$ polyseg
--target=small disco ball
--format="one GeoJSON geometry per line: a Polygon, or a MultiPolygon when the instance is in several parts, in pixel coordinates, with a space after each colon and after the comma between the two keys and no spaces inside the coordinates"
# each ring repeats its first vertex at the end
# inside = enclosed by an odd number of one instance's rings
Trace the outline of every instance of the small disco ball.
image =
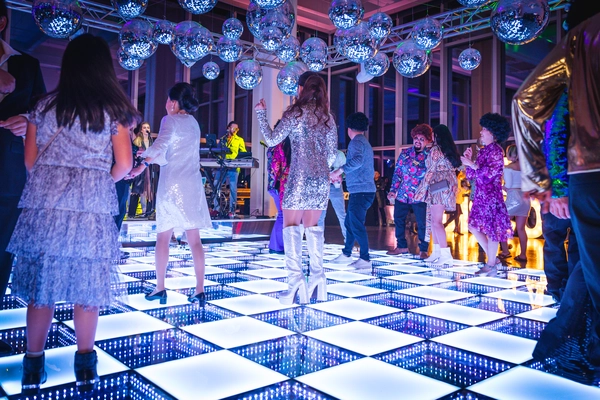
{"type": "Polygon", "coordinates": [[[345,56],[351,61],[357,63],[362,63],[375,55],[377,51],[376,43],[369,31],[367,23],[362,22],[347,30],[345,48],[345,56]]]}
{"type": "Polygon", "coordinates": [[[496,8],[492,13],[490,20],[490,27],[494,34],[503,42],[513,45],[521,45],[531,42],[539,36],[548,24],[550,12],[548,4],[546,0],[500,0],[496,8]]]}
{"type": "Polygon", "coordinates": [[[262,80],[263,75],[262,68],[258,62],[254,60],[246,60],[239,63],[236,67],[234,71],[234,78],[237,85],[242,88],[246,90],[251,90],[255,88],[259,85],[262,80]]]}
{"type": "Polygon", "coordinates": [[[215,79],[219,76],[220,72],[220,68],[218,64],[214,62],[210,61],[211,62],[208,62],[203,65],[202,72],[204,77],[210,80],[214,80],[215,79]]]}
{"type": "Polygon", "coordinates": [[[277,55],[279,59],[285,62],[290,62],[295,60],[299,55],[300,49],[300,45],[298,40],[295,36],[290,36],[282,42],[281,46],[277,50],[277,55]]]}
{"type": "Polygon", "coordinates": [[[382,12],[378,12],[371,16],[368,22],[368,26],[371,36],[375,39],[379,41],[386,39],[391,32],[393,26],[393,22],[391,18],[386,14],[382,12]]]}
{"type": "Polygon", "coordinates": [[[37,25],[42,32],[47,35],[54,38],[68,38],[81,28],[83,18],[81,10],[76,0],[35,0],[32,6],[32,15],[37,25]]]}
{"type": "Polygon", "coordinates": [[[333,42],[334,48],[335,46],[336,50],[340,55],[345,56],[346,54],[346,50],[347,40],[348,42],[347,34],[348,30],[344,29],[337,29],[334,35],[333,42]]]}
{"type": "Polygon", "coordinates": [[[336,28],[341,29],[347,29],[354,26],[360,22],[364,15],[364,9],[360,0],[333,0],[331,3],[328,14],[330,19],[336,28]]]}
{"type": "Polygon", "coordinates": [[[297,64],[299,64],[295,62],[291,62],[282,68],[279,72],[277,76],[277,85],[281,92],[286,95],[293,96],[297,95],[298,89],[298,83],[300,75],[304,72],[297,64]]]}
{"type": "Polygon", "coordinates": [[[268,51],[275,51],[280,48],[282,44],[284,39],[282,31],[278,28],[273,26],[267,26],[262,29],[261,35],[261,41],[264,49],[268,51]]]}
{"type": "Polygon", "coordinates": [[[398,46],[393,55],[393,64],[395,68],[402,76],[410,78],[418,77],[428,71],[431,64],[431,59],[430,52],[425,50],[420,49],[411,41],[405,41],[398,46]]]}
{"type": "Polygon", "coordinates": [[[477,49],[471,48],[467,48],[460,53],[458,60],[460,67],[467,71],[471,71],[477,68],[480,64],[482,58],[480,53],[477,49]]]}
{"type": "Polygon", "coordinates": [[[112,0],[112,4],[114,8],[119,14],[123,19],[128,20],[135,18],[139,16],[144,13],[148,4],[147,0],[112,0]]]}
{"type": "Polygon", "coordinates": [[[193,14],[202,14],[207,12],[213,9],[216,4],[217,4],[218,0],[178,0],[181,7],[185,10],[193,14]]]}
{"type": "Polygon", "coordinates": [[[267,10],[269,9],[273,9],[278,7],[285,3],[286,0],[254,0],[257,5],[263,9],[267,10]]]}
{"type": "Polygon", "coordinates": [[[260,40],[260,36],[262,28],[260,24],[261,19],[267,14],[267,10],[260,8],[254,1],[250,1],[246,15],[246,20],[248,28],[254,37],[260,40]]]}
{"type": "Polygon", "coordinates": [[[122,68],[130,71],[138,69],[142,66],[143,60],[138,59],[130,56],[120,48],[117,52],[117,59],[122,68]]]}
{"type": "Polygon", "coordinates": [[[377,77],[384,75],[388,71],[390,64],[389,58],[386,54],[382,52],[378,52],[375,56],[365,61],[363,65],[366,72],[370,75],[377,77]]]}
{"type": "Polygon", "coordinates": [[[218,40],[216,47],[218,56],[225,62],[234,62],[238,60],[241,56],[243,49],[242,42],[238,39],[230,39],[223,36],[218,40]]]}
{"type": "Polygon", "coordinates": [[[228,38],[234,40],[240,38],[242,34],[244,29],[242,23],[238,19],[234,18],[229,18],[223,23],[222,30],[223,35],[228,38]]]}
{"type": "Polygon", "coordinates": [[[321,39],[317,37],[312,37],[306,40],[305,40],[301,47],[300,54],[303,61],[308,67],[311,71],[318,72],[322,70],[325,66],[327,62],[327,44],[321,39]]]}
{"type": "Polygon", "coordinates": [[[153,38],[157,43],[166,45],[170,44],[173,40],[175,33],[175,25],[171,22],[167,20],[158,20],[155,25],[153,34],[153,38]]]}
{"type": "Polygon", "coordinates": [[[182,21],[175,28],[175,36],[171,45],[171,49],[175,56],[183,62],[188,67],[205,56],[205,55],[212,50],[214,44],[212,34],[198,23],[193,21],[182,21]]]}
{"type": "Polygon", "coordinates": [[[440,22],[435,19],[430,17],[426,17],[415,24],[411,33],[411,38],[417,47],[423,50],[431,50],[438,46],[441,42],[443,37],[443,28],[440,22]]]}
{"type": "Polygon", "coordinates": [[[147,21],[135,19],[127,22],[123,25],[119,34],[120,46],[129,56],[139,59],[146,59],[153,55],[157,48],[157,44],[153,39],[153,33],[154,29],[151,23],[147,21]]]}
{"type": "Polygon", "coordinates": [[[279,7],[278,9],[267,10],[267,13],[260,19],[261,35],[262,35],[267,27],[274,27],[280,29],[283,35],[283,39],[287,38],[290,34],[293,27],[293,23],[289,16],[281,11],[279,7]]]}
{"type": "Polygon", "coordinates": [[[479,7],[484,5],[490,2],[492,0],[456,0],[462,5],[468,7],[479,7]]]}
{"type": "Polygon", "coordinates": [[[281,14],[285,17],[284,22],[285,20],[285,29],[282,29],[287,38],[287,36],[290,35],[293,29],[296,19],[295,9],[294,8],[290,1],[286,1],[284,4],[278,7],[274,10],[281,14]]]}

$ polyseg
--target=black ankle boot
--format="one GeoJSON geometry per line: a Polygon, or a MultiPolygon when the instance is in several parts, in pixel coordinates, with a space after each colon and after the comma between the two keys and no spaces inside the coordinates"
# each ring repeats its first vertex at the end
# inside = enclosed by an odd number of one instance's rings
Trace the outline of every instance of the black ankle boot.
{"type": "Polygon", "coordinates": [[[76,352],[74,360],[74,368],[76,380],[76,385],[79,390],[85,392],[91,391],[95,388],[96,384],[99,380],[96,367],[97,367],[97,355],[95,350],[89,353],[82,353],[76,352]]]}
{"type": "Polygon", "coordinates": [[[23,361],[22,390],[23,394],[33,394],[40,391],[40,385],[46,382],[47,375],[45,371],[45,354],[40,355],[42,356],[32,357],[24,356],[23,361]]]}

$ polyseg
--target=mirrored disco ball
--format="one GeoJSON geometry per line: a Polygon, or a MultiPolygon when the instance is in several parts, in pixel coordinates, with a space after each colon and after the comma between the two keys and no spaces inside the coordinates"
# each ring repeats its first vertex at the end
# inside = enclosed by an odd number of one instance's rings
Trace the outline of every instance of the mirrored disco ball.
{"type": "Polygon", "coordinates": [[[265,50],[270,51],[274,51],[278,49],[282,44],[284,39],[281,29],[271,26],[267,26],[262,30],[261,35],[261,41],[263,46],[265,50]]]}
{"type": "Polygon", "coordinates": [[[175,36],[171,46],[172,52],[186,65],[195,63],[207,54],[213,47],[213,39],[211,33],[205,28],[196,22],[192,21],[185,21],[178,23],[175,29],[175,36]]]}
{"type": "Polygon", "coordinates": [[[391,18],[386,13],[379,12],[372,15],[368,22],[368,26],[371,36],[375,39],[380,41],[387,38],[390,33],[393,26],[393,22],[391,18]]]}
{"type": "Polygon", "coordinates": [[[301,47],[300,54],[303,61],[308,67],[312,71],[318,72],[322,70],[325,66],[327,61],[327,46],[325,42],[321,39],[316,37],[312,37],[304,41],[301,47]]]}
{"type": "Polygon", "coordinates": [[[298,87],[298,82],[300,75],[304,72],[295,64],[297,63],[292,62],[283,67],[279,72],[277,76],[277,85],[281,92],[287,95],[292,96],[297,95],[298,87]]]}
{"type": "Polygon", "coordinates": [[[415,24],[411,33],[412,39],[416,46],[424,50],[431,50],[438,46],[441,42],[443,37],[443,29],[440,22],[430,17],[426,17],[415,24]]]}
{"type": "Polygon", "coordinates": [[[236,67],[234,73],[234,78],[237,85],[244,89],[249,90],[253,89],[259,85],[262,80],[263,73],[262,72],[262,68],[258,62],[254,60],[246,60],[239,63],[236,67]]]}
{"type": "Polygon", "coordinates": [[[144,13],[148,4],[147,0],[111,0],[114,8],[119,14],[123,19],[127,20],[135,18],[144,13]]]}
{"type": "Polygon", "coordinates": [[[546,0],[500,0],[496,8],[492,13],[490,21],[490,27],[494,34],[503,42],[514,45],[519,45],[529,43],[539,36],[548,24],[550,11],[546,0]]]}
{"type": "Polygon", "coordinates": [[[264,9],[273,9],[278,7],[282,5],[286,0],[254,0],[258,6],[264,9]]]}
{"type": "Polygon", "coordinates": [[[476,69],[480,64],[481,60],[481,56],[480,52],[476,49],[472,48],[467,48],[461,52],[458,58],[459,65],[465,70],[470,71],[476,69]]]}
{"type": "Polygon", "coordinates": [[[241,41],[238,39],[230,39],[222,36],[217,43],[216,48],[218,56],[225,62],[233,62],[237,61],[240,57],[242,53],[243,49],[241,41]]]}
{"type": "Polygon", "coordinates": [[[272,27],[280,29],[284,38],[287,38],[291,32],[293,24],[288,15],[285,14],[278,9],[268,10],[266,14],[261,19],[260,23],[261,31],[261,36],[267,27],[272,27]]]}
{"type": "Polygon", "coordinates": [[[330,6],[328,14],[330,19],[336,28],[343,29],[347,29],[359,23],[362,19],[364,15],[364,9],[360,0],[333,0],[330,6]]]}
{"type": "Polygon", "coordinates": [[[119,34],[120,46],[126,53],[132,57],[140,59],[146,59],[153,55],[157,48],[157,44],[153,39],[154,26],[149,22],[144,20],[135,19],[137,20],[130,20],[123,25],[119,34]]]}
{"type": "Polygon", "coordinates": [[[153,39],[158,43],[167,45],[172,42],[175,34],[175,25],[171,22],[167,20],[158,20],[155,24],[153,35],[153,39]]]}
{"type": "Polygon", "coordinates": [[[484,5],[490,2],[492,0],[457,0],[461,5],[469,7],[479,7],[484,5]]]}
{"type": "Polygon", "coordinates": [[[286,62],[290,62],[295,60],[299,55],[300,49],[300,45],[298,40],[295,36],[290,36],[282,42],[281,46],[277,50],[277,55],[282,61],[286,62]]]}
{"type": "Polygon", "coordinates": [[[82,12],[76,0],[35,0],[32,6],[32,15],[37,25],[42,32],[47,35],[54,38],[67,38],[79,30],[82,24],[82,12]]]}
{"type": "Polygon", "coordinates": [[[386,54],[382,52],[378,52],[375,56],[365,61],[363,65],[366,72],[371,75],[375,77],[381,76],[385,74],[389,68],[390,65],[389,58],[386,54]]]}
{"type": "Polygon", "coordinates": [[[254,1],[250,1],[246,15],[246,20],[249,31],[253,34],[254,37],[260,40],[260,36],[262,28],[260,24],[261,19],[267,14],[267,10],[261,9],[254,1]]]}
{"type": "Polygon", "coordinates": [[[214,80],[215,79],[219,76],[220,72],[220,68],[218,64],[214,62],[211,61],[204,64],[202,69],[203,75],[206,78],[210,80],[214,80]]]}
{"type": "Polygon", "coordinates": [[[230,39],[239,39],[242,34],[244,29],[242,23],[238,19],[234,18],[228,18],[223,24],[222,28],[222,32],[224,36],[230,39]]]}
{"type": "Polygon", "coordinates": [[[337,29],[335,34],[334,35],[333,42],[334,46],[339,54],[343,56],[346,56],[347,32],[349,30],[341,29],[337,29]]]}
{"type": "Polygon", "coordinates": [[[396,70],[403,76],[410,78],[418,77],[426,72],[429,68],[431,64],[431,59],[430,52],[425,50],[420,49],[411,41],[405,41],[399,45],[393,55],[393,64],[396,70]]]}
{"type": "Polygon", "coordinates": [[[296,18],[294,7],[289,0],[284,3],[284,4],[278,7],[274,10],[282,14],[285,18],[286,25],[282,32],[287,36],[290,35],[294,26],[296,18]]]}
{"type": "Polygon", "coordinates": [[[137,59],[130,56],[120,48],[117,52],[117,59],[122,68],[129,70],[134,70],[139,69],[142,65],[144,60],[137,59]]]}
{"type": "Polygon", "coordinates": [[[372,57],[376,54],[377,50],[375,41],[369,31],[367,23],[363,22],[347,30],[346,36],[345,53],[346,57],[351,61],[357,63],[361,63],[372,57]]]}
{"type": "Polygon", "coordinates": [[[218,1],[219,0],[178,0],[181,7],[185,10],[193,14],[202,14],[212,10],[218,1]]]}

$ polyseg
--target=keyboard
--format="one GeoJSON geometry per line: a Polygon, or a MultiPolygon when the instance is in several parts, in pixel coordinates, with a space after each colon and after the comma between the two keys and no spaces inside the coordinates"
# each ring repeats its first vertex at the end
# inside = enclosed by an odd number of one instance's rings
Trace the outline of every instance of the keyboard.
{"type": "MultiPolygon", "coordinates": [[[[258,160],[255,158],[248,158],[246,159],[227,159],[224,161],[224,165],[229,168],[258,168],[259,166],[258,160]]],[[[209,168],[216,168],[220,167],[216,159],[209,158],[205,158],[200,160],[201,166],[209,168]]]]}

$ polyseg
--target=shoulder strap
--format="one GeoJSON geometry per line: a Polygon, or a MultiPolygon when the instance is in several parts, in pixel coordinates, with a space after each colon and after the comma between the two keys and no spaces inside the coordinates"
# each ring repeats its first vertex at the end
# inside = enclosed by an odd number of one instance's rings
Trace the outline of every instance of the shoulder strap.
{"type": "Polygon", "coordinates": [[[49,146],[56,138],[62,131],[64,127],[60,127],[44,146],[38,153],[36,159],[34,163],[34,167],[37,163],[42,154],[46,151],[49,146]]]}

